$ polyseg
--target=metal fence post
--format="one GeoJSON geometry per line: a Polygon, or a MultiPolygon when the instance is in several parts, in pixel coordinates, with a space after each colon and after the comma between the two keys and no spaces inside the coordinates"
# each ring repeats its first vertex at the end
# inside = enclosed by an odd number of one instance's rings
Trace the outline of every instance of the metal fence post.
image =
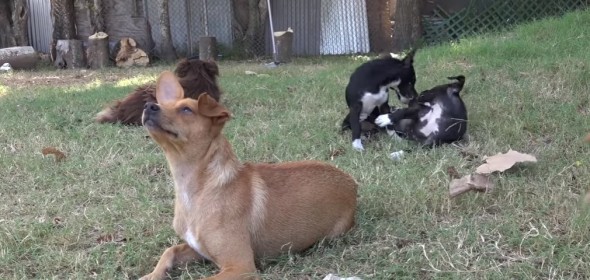
{"type": "Polygon", "coordinates": [[[186,56],[192,56],[193,54],[193,44],[192,37],[191,22],[190,18],[191,12],[191,2],[193,2],[189,0],[185,0],[185,4],[187,32],[188,48],[189,55],[186,56]]]}

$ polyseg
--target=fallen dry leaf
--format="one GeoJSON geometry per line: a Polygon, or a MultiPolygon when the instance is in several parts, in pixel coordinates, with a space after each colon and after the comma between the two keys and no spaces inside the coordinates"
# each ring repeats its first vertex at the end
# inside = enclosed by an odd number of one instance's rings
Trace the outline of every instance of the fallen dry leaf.
{"type": "Polygon", "coordinates": [[[494,185],[489,176],[481,174],[469,174],[471,175],[466,175],[459,179],[453,179],[450,184],[449,189],[451,199],[452,198],[462,194],[469,191],[489,192],[493,189],[494,185]]]}
{"type": "Polygon", "coordinates": [[[459,151],[460,155],[464,158],[469,161],[475,160],[475,159],[479,158],[479,154],[478,156],[476,153],[469,151],[465,149],[463,149],[459,151]]]}
{"type": "Polygon", "coordinates": [[[55,147],[46,147],[42,149],[42,154],[45,156],[49,154],[53,154],[55,157],[56,162],[60,162],[64,160],[66,157],[66,155],[55,147]]]}
{"type": "Polygon", "coordinates": [[[113,242],[117,243],[126,242],[127,240],[127,239],[123,237],[115,238],[115,235],[113,234],[106,234],[99,236],[96,241],[100,244],[105,243],[113,242]]]}
{"type": "Polygon", "coordinates": [[[484,157],[485,163],[476,168],[476,173],[483,174],[489,174],[495,172],[502,172],[510,168],[515,164],[521,162],[537,162],[537,160],[534,156],[527,154],[520,153],[512,150],[510,150],[504,154],[500,153],[490,157],[484,157]]]}
{"type": "Polygon", "coordinates": [[[246,75],[258,75],[256,72],[247,70],[245,72],[246,75]]]}
{"type": "Polygon", "coordinates": [[[449,166],[448,168],[447,166],[447,173],[451,179],[457,179],[461,178],[461,176],[457,170],[453,166],[449,166]]]}
{"type": "Polygon", "coordinates": [[[111,242],[114,238],[113,234],[106,234],[98,237],[96,241],[100,244],[105,243],[111,242]]]}
{"type": "Polygon", "coordinates": [[[330,153],[330,160],[335,160],[333,159],[339,156],[344,154],[345,152],[345,150],[341,148],[337,148],[333,150],[330,153]]]}
{"type": "Polygon", "coordinates": [[[590,142],[590,132],[585,138],[586,143],[587,142],[590,142]]]}
{"type": "Polygon", "coordinates": [[[405,239],[401,238],[397,240],[395,244],[398,249],[401,249],[415,242],[410,239],[405,239]]]}
{"type": "Polygon", "coordinates": [[[63,221],[64,220],[60,217],[54,217],[53,220],[53,224],[57,226],[58,226],[62,225],[63,221]]]}

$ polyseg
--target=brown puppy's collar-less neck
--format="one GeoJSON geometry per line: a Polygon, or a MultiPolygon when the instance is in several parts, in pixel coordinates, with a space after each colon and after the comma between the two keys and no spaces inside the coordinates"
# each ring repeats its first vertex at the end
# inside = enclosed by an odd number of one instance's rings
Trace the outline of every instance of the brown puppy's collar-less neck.
{"type": "Polygon", "coordinates": [[[188,152],[181,154],[167,155],[173,177],[176,187],[182,187],[176,191],[186,190],[186,188],[215,187],[219,187],[224,185],[231,181],[237,174],[242,167],[241,163],[234,153],[227,139],[221,133],[211,142],[204,152],[200,152],[192,153],[188,152]],[[190,179],[198,181],[200,186],[186,186],[186,182],[190,179]]]}

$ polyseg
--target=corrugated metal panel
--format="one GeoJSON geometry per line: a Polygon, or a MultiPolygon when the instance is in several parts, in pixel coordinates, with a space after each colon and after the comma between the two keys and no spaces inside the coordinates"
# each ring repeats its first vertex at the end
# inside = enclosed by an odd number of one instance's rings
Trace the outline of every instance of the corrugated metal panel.
{"type": "MultiPolygon", "coordinates": [[[[368,26],[365,0],[271,0],[271,9],[275,31],[286,30],[289,26],[294,30],[293,47],[293,54],[300,55],[366,53],[370,51],[368,26]]],[[[265,44],[267,54],[272,54],[272,43],[267,20],[265,44]]]]}
{"type": "Polygon", "coordinates": [[[322,0],[321,15],[321,33],[320,54],[338,54],[361,53],[366,53],[370,51],[369,44],[369,35],[365,0],[322,0]]]}
{"type": "Polygon", "coordinates": [[[36,51],[44,53],[49,53],[50,46],[52,39],[53,27],[50,15],[50,0],[28,0],[27,3],[29,8],[28,31],[29,41],[30,43],[36,51]]]}
{"type": "MultiPolygon", "coordinates": [[[[313,0],[271,0],[271,9],[273,20],[273,26],[275,31],[284,31],[290,27],[294,30],[293,45],[292,51],[294,55],[318,55],[320,52],[320,21],[321,1],[313,0]]],[[[265,28],[266,28],[265,37],[266,52],[272,54],[272,43],[268,19],[265,28]]]]}

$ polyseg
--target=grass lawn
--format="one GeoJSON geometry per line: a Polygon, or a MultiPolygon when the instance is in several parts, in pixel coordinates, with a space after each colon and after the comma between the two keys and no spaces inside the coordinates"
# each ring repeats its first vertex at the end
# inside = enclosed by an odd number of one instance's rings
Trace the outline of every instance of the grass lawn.
{"type": "MultiPolygon", "coordinates": [[[[257,63],[220,62],[223,101],[235,115],[224,131],[242,161],[280,161],[312,159],[329,161],[353,175],[360,184],[357,228],[341,240],[323,243],[302,255],[292,255],[264,261],[260,270],[264,279],[321,279],[328,273],[372,279],[487,279],[590,278],[590,212],[582,201],[590,185],[590,145],[581,141],[590,130],[589,120],[590,108],[590,11],[519,27],[511,32],[420,50],[415,57],[419,91],[447,82],[446,77],[463,74],[467,77],[464,99],[469,111],[469,143],[462,150],[451,146],[413,152],[397,163],[388,158],[389,152],[414,145],[393,141],[384,134],[365,144],[365,153],[352,151],[350,132],[339,134],[340,123],[347,111],[343,93],[351,71],[363,61],[352,57],[298,59],[292,64],[269,70],[257,63]],[[497,188],[490,194],[471,193],[449,200],[447,167],[453,166],[462,174],[472,173],[483,157],[510,149],[536,155],[540,162],[493,176],[497,188]],[[244,75],[245,70],[266,74],[258,76],[244,75]]],[[[123,97],[136,86],[155,79],[160,71],[173,68],[172,64],[144,69],[93,71],[47,71],[0,73],[0,279],[48,278],[63,279],[135,279],[150,272],[165,248],[180,241],[171,227],[173,212],[173,186],[163,154],[142,128],[95,124],[91,118],[112,100],[123,97]],[[57,164],[52,156],[43,156],[41,150],[49,145],[66,153],[66,160],[57,164]]],[[[175,279],[190,279],[210,276],[216,269],[213,265],[192,264],[169,271],[175,279]]]]}

